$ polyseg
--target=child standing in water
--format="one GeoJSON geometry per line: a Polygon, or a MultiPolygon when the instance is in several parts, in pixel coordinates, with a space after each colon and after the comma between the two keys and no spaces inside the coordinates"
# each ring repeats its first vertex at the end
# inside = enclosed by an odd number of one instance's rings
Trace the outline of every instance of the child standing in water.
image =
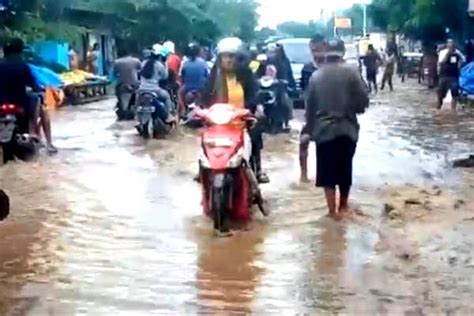
{"type": "Polygon", "coordinates": [[[301,132],[300,139],[299,153],[300,171],[300,181],[304,183],[309,183],[310,181],[309,177],[308,176],[308,170],[307,163],[308,159],[309,147],[311,140],[311,136],[309,132],[306,127],[307,126],[304,126],[301,132]]]}
{"type": "MultiPolygon", "coordinates": [[[[317,33],[311,40],[309,44],[309,47],[313,60],[304,66],[302,72],[302,87],[305,92],[306,89],[313,74],[317,71],[319,64],[324,63],[325,58],[326,46],[325,37],[317,33]]],[[[308,170],[307,165],[309,145],[312,140],[311,132],[305,125],[301,131],[300,140],[299,154],[300,168],[301,173],[300,177],[300,181],[304,183],[309,183],[308,170]]]]}

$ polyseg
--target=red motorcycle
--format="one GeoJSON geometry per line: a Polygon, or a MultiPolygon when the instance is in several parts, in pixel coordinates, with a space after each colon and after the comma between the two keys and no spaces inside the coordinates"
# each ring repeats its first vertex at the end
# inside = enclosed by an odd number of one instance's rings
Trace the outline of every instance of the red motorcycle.
{"type": "Polygon", "coordinates": [[[38,148],[38,141],[28,134],[28,120],[25,115],[23,109],[13,104],[0,104],[0,161],[7,162],[16,158],[23,160],[27,160],[33,156],[34,156],[38,148]]]}
{"type": "Polygon", "coordinates": [[[246,123],[255,122],[255,119],[247,109],[237,109],[233,106],[228,104],[215,104],[210,109],[197,111],[197,116],[204,121],[206,127],[201,137],[202,149],[199,159],[200,173],[200,182],[202,186],[202,203],[205,214],[214,220],[214,229],[221,234],[230,234],[230,222],[248,222],[251,217],[251,209],[253,204],[257,205],[264,216],[269,216],[264,208],[262,195],[255,175],[250,167],[251,151],[251,142],[246,129],[246,123]]]}

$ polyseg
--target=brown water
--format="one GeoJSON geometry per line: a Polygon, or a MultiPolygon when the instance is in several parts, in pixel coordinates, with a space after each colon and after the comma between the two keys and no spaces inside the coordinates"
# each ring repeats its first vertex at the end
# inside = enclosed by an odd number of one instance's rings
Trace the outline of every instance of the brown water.
{"type": "MultiPolygon", "coordinates": [[[[450,160],[472,152],[474,141],[474,115],[469,112],[436,111],[430,108],[432,97],[411,82],[397,92],[378,95],[370,110],[361,119],[362,131],[355,164],[354,202],[362,212],[338,224],[324,217],[326,210],[322,193],[311,186],[298,184],[297,133],[267,138],[264,163],[273,182],[263,188],[273,213],[265,220],[257,215],[249,230],[240,232],[230,239],[214,239],[209,221],[201,216],[199,187],[191,180],[196,170],[197,140],[194,134],[186,131],[167,140],[145,142],[136,136],[132,123],[114,123],[113,100],[81,107],[61,110],[54,115],[56,141],[61,153],[54,157],[40,156],[36,162],[10,164],[0,168],[0,186],[10,194],[14,213],[7,222],[0,224],[0,314],[21,315],[117,315],[247,313],[290,314],[307,313],[330,314],[470,314],[474,313],[474,234],[474,172],[451,169],[450,160]],[[431,207],[414,209],[402,205],[400,217],[391,220],[382,215],[383,203],[401,203],[411,197],[427,200],[431,207]]],[[[314,162],[309,170],[314,174],[314,162]]]]}

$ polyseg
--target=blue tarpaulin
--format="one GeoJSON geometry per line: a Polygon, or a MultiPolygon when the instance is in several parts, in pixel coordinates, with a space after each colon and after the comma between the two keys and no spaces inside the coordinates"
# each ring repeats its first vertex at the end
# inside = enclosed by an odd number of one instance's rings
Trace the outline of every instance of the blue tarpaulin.
{"type": "Polygon", "coordinates": [[[29,66],[36,81],[38,85],[44,87],[44,88],[52,86],[52,87],[59,88],[63,86],[64,84],[58,74],[47,68],[43,67],[36,66],[31,64],[29,64],[29,66]]]}
{"type": "Polygon", "coordinates": [[[474,94],[474,62],[471,62],[462,68],[460,77],[459,81],[460,87],[462,90],[468,94],[474,94]]]}
{"type": "Polygon", "coordinates": [[[69,54],[68,56],[69,48],[69,44],[56,41],[42,41],[34,44],[34,50],[44,61],[49,62],[56,63],[68,69],[69,69],[69,54]]]}

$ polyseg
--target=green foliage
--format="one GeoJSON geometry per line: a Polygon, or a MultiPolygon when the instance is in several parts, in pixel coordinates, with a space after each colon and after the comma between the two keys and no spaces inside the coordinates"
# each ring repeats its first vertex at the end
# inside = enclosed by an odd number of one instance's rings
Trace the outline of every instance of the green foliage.
{"type": "Polygon", "coordinates": [[[9,25],[2,30],[1,34],[3,38],[15,37],[19,37],[29,42],[41,40],[56,39],[66,41],[72,41],[78,38],[83,31],[80,27],[73,25],[61,20],[61,13],[64,6],[68,0],[13,0],[12,3],[16,13],[14,18],[9,25]]]}
{"type": "Polygon", "coordinates": [[[278,32],[275,30],[271,28],[267,27],[264,27],[256,33],[256,38],[258,42],[263,42],[269,38],[274,37],[278,35],[278,32]]]}
{"type": "Polygon", "coordinates": [[[285,22],[277,26],[277,30],[282,33],[292,37],[307,38],[311,38],[317,33],[326,35],[330,35],[330,31],[328,29],[325,25],[311,21],[309,23],[305,23],[292,21],[290,22],[285,22]]]}
{"type": "MultiPolygon", "coordinates": [[[[64,10],[68,8],[99,13],[107,17],[106,23],[116,32],[120,39],[120,43],[134,50],[140,50],[145,46],[168,39],[175,41],[179,46],[183,46],[191,40],[198,40],[204,42],[212,41],[222,36],[238,36],[245,40],[252,40],[255,36],[255,29],[258,23],[257,7],[259,3],[255,0],[110,0],[12,0],[18,14],[8,32],[18,34],[27,39],[56,39],[73,41],[84,32],[84,28],[74,26],[63,17],[64,10]]],[[[81,27],[94,28],[94,25],[83,25],[81,27]]]]}
{"type": "MultiPolygon", "coordinates": [[[[350,8],[342,11],[339,15],[346,17],[351,19],[352,23],[352,28],[350,31],[351,34],[356,35],[363,35],[364,19],[364,12],[363,5],[359,4],[355,4],[350,8]]],[[[374,24],[369,14],[367,14],[367,31],[370,32],[374,30],[374,24]]]]}
{"type": "Polygon", "coordinates": [[[369,8],[369,15],[376,25],[386,30],[403,33],[409,37],[415,39],[420,39],[427,43],[434,42],[441,40],[447,35],[445,31],[448,27],[452,35],[460,35],[463,31],[463,21],[466,17],[467,1],[463,0],[373,0],[372,4],[369,8]]]}
{"type": "Polygon", "coordinates": [[[237,36],[249,41],[255,37],[255,29],[258,23],[257,4],[256,0],[196,0],[192,1],[186,0],[89,0],[89,4],[95,7],[99,7],[130,22],[123,24],[120,28],[121,45],[125,45],[133,50],[137,51],[146,46],[161,41],[171,39],[180,47],[184,47],[189,41],[194,40],[207,43],[223,36],[237,36]]]}

